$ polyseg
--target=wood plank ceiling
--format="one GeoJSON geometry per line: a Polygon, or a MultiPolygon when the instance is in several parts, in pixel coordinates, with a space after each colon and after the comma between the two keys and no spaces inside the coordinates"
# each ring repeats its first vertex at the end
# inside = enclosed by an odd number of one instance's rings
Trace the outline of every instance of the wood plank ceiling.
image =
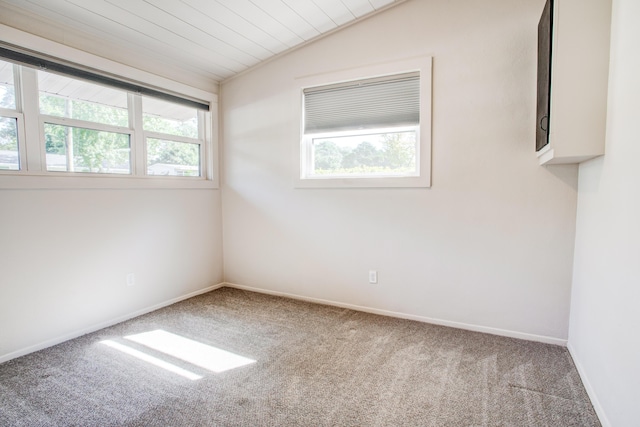
{"type": "Polygon", "coordinates": [[[364,17],[389,7],[405,0],[0,0],[0,23],[47,38],[120,62],[162,75],[202,87],[207,82],[218,83],[273,57],[364,17]]]}

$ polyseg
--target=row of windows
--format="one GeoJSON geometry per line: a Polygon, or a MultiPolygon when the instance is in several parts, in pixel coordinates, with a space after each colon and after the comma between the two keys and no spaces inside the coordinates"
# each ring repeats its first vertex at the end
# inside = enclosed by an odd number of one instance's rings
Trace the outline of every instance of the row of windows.
{"type": "Polygon", "coordinates": [[[139,176],[156,176],[205,177],[205,158],[209,113],[196,108],[93,83],[0,60],[0,173],[49,174],[67,175],[80,174],[101,174],[139,176]]]}

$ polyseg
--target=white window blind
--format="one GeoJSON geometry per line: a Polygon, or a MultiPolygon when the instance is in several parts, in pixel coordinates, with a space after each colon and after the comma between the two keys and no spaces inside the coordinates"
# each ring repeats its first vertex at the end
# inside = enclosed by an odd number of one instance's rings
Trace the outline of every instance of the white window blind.
{"type": "Polygon", "coordinates": [[[304,134],[314,133],[364,129],[387,128],[402,126],[418,126],[420,121],[420,77],[418,72],[414,72],[331,85],[314,87],[304,89],[304,134]]]}

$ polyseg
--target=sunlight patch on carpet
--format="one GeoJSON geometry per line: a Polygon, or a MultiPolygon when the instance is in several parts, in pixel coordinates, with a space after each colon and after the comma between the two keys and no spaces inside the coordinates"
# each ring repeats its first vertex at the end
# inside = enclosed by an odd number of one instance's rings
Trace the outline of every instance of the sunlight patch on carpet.
{"type": "Polygon", "coordinates": [[[204,377],[162,360],[122,344],[109,340],[100,341],[100,343],[115,349],[161,368],[179,375],[191,380],[198,380],[204,377]]]}
{"type": "Polygon", "coordinates": [[[255,363],[255,360],[187,338],[161,330],[155,330],[148,332],[126,336],[124,338],[176,358],[213,372],[218,373],[250,364],[255,363]]]}

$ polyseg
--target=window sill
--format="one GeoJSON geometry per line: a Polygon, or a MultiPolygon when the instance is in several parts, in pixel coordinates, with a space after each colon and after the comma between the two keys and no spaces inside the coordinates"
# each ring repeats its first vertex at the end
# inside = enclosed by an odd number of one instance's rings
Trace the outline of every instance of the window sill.
{"type": "Polygon", "coordinates": [[[27,189],[219,189],[215,181],[202,178],[176,177],[144,176],[137,177],[133,176],[75,175],[8,173],[2,172],[0,176],[0,190],[27,189]]]}
{"type": "Polygon", "coordinates": [[[309,188],[426,188],[430,187],[430,181],[426,175],[419,177],[382,177],[360,178],[317,178],[297,179],[293,186],[300,189],[309,188]]]}

